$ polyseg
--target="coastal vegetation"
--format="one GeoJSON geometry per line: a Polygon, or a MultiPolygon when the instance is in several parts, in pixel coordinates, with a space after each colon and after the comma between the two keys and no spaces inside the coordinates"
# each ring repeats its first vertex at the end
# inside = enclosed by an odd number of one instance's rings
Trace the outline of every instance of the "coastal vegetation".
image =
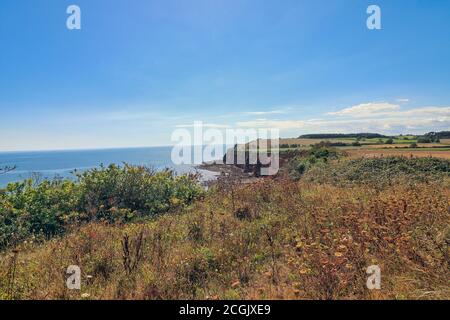
{"type": "Polygon", "coordinates": [[[90,170],[77,175],[77,181],[66,179],[45,180],[40,182],[29,179],[22,182],[11,183],[4,189],[0,190],[0,250],[17,244],[28,239],[48,240],[55,236],[62,235],[71,227],[91,222],[127,222],[139,219],[158,216],[180,206],[187,205],[191,203],[203,193],[195,175],[187,175],[177,176],[170,170],[157,172],[144,167],[135,167],[127,165],[120,167],[112,165],[90,170]]]}
{"type": "Polygon", "coordinates": [[[36,182],[31,180],[11,184],[0,192],[0,299],[449,299],[448,273],[450,260],[450,160],[432,157],[391,156],[362,158],[352,156],[350,149],[332,146],[325,141],[306,148],[283,149],[280,156],[281,170],[276,177],[260,177],[250,181],[223,176],[205,191],[194,174],[177,176],[171,171],[156,172],[143,167],[113,166],[91,170],[78,175],[77,181],[61,180],[36,182]],[[379,265],[382,273],[382,290],[368,290],[366,268],[371,265],[379,265]],[[78,265],[82,272],[81,290],[69,290],[66,285],[68,265],[78,265]]]}

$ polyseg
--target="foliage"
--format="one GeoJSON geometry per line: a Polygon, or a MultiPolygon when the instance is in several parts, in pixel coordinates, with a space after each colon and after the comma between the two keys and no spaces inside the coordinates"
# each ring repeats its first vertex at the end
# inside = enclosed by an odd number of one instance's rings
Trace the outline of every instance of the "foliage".
{"type": "Polygon", "coordinates": [[[432,139],[431,139],[428,137],[419,137],[417,140],[418,143],[431,143],[433,142],[432,139]]]}
{"type": "Polygon", "coordinates": [[[75,182],[65,180],[47,181],[34,185],[31,180],[10,185],[0,192],[0,222],[3,247],[14,245],[0,253],[0,299],[168,299],[450,299],[448,283],[450,230],[449,197],[450,161],[431,158],[398,158],[346,159],[335,149],[319,144],[308,150],[295,150],[289,165],[305,165],[301,180],[280,177],[241,184],[233,182],[215,185],[204,194],[193,176],[175,176],[170,171],[159,172],[132,166],[102,168],[81,174],[75,182]],[[66,275],[61,271],[74,264],[80,266],[82,273],[82,291],[68,290],[65,285],[66,275]],[[367,290],[366,267],[378,264],[382,271],[382,290],[367,290]],[[48,239],[37,243],[34,237],[48,239]]]}
{"type": "Polygon", "coordinates": [[[98,218],[102,218],[115,221],[115,212],[122,209],[128,210],[134,216],[154,216],[166,212],[171,208],[179,205],[191,203],[195,198],[201,194],[202,190],[197,181],[197,176],[187,175],[176,176],[173,171],[168,170],[156,172],[148,168],[144,167],[126,165],[122,168],[112,165],[106,168],[94,169],[78,175],[78,183],[81,193],[80,199],[82,210],[98,218]]]}
{"type": "Polygon", "coordinates": [[[229,189],[214,188],[192,206],[179,209],[177,215],[163,215],[151,221],[118,225],[97,222],[88,224],[61,238],[48,241],[43,244],[22,244],[18,249],[16,279],[11,282],[8,271],[15,254],[9,250],[0,255],[0,296],[9,299],[82,299],[87,296],[91,299],[395,299],[449,299],[448,279],[450,230],[448,204],[450,189],[439,182],[421,183],[412,186],[395,184],[379,191],[369,186],[342,187],[298,181],[269,179],[250,184],[234,185],[234,196],[229,189]],[[82,271],[82,291],[68,290],[65,286],[66,276],[62,270],[73,264],[79,265],[82,271]],[[382,269],[382,290],[368,290],[366,268],[375,264],[382,269]]]}
{"type": "Polygon", "coordinates": [[[140,218],[155,217],[177,207],[192,203],[203,191],[195,175],[185,175],[177,176],[170,170],[156,172],[144,167],[137,167],[126,165],[122,167],[112,165],[105,168],[93,169],[78,175],[77,181],[65,180],[46,180],[36,185],[31,179],[21,182],[9,184],[6,189],[0,190],[0,249],[16,244],[25,239],[32,237],[48,239],[66,232],[69,227],[84,222],[104,220],[110,222],[125,222],[140,218]]]}
{"type": "Polygon", "coordinates": [[[379,134],[375,133],[366,133],[346,134],[339,134],[335,133],[337,134],[308,134],[302,135],[298,138],[319,139],[339,139],[348,138],[363,138],[367,139],[376,138],[386,138],[386,136],[384,135],[379,134]]]}
{"type": "Polygon", "coordinates": [[[426,134],[422,137],[427,138],[433,142],[440,142],[440,139],[449,139],[450,137],[450,131],[443,131],[439,132],[430,132],[426,134]]]}
{"type": "Polygon", "coordinates": [[[435,158],[418,158],[396,157],[387,157],[385,158],[374,158],[366,159],[362,158],[356,159],[345,159],[331,163],[327,166],[314,167],[305,178],[308,180],[323,183],[331,183],[337,185],[368,184],[378,188],[383,188],[396,182],[402,179],[406,179],[413,182],[420,181],[428,181],[441,180],[450,177],[450,160],[435,158]]]}
{"type": "Polygon", "coordinates": [[[320,143],[313,145],[310,150],[302,152],[291,160],[289,165],[290,167],[289,173],[292,178],[297,179],[304,175],[308,170],[314,166],[326,163],[330,160],[338,159],[341,154],[337,149],[329,147],[329,144],[326,142],[320,142],[320,143]]]}

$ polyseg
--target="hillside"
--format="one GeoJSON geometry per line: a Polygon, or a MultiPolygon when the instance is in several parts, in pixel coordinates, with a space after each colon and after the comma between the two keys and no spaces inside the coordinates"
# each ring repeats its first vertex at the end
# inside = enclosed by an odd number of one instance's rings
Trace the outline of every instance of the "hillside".
{"type": "Polygon", "coordinates": [[[351,160],[338,150],[320,147],[293,153],[277,178],[261,178],[250,184],[242,184],[224,177],[205,193],[199,191],[188,177],[175,179],[169,174],[158,176],[139,168],[107,169],[87,173],[77,184],[16,185],[0,193],[2,213],[10,212],[9,218],[0,221],[1,228],[21,226],[23,214],[28,213],[41,226],[26,229],[21,239],[11,238],[0,255],[0,299],[35,299],[406,299],[450,299],[448,281],[450,229],[450,161],[435,159],[384,158],[351,160]],[[74,263],[82,269],[82,291],[67,290],[65,270],[74,263]],[[382,289],[373,291],[366,289],[366,267],[378,264],[382,271],[382,289]],[[54,229],[53,211],[62,201],[73,206],[64,216],[58,215],[59,229],[54,229]],[[150,188],[158,193],[135,193],[131,192],[150,188]],[[165,189],[168,197],[154,198],[165,189]]]}

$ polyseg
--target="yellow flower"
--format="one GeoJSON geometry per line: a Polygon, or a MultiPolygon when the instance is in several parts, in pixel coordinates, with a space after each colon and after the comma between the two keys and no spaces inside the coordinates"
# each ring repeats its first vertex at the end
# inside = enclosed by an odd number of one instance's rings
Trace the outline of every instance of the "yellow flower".
{"type": "Polygon", "coordinates": [[[175,206],[179,205],[181,202],[181,200],[175,197],[172,197],[170,200],[171,204],[175,206]]]}
{"type": "Polygon", "coordinates": [[[299,272],[301,273],[299,274],[307,274],[308,273],[308,269],[304,268],[302,270],[301,268],[299,272]]]}

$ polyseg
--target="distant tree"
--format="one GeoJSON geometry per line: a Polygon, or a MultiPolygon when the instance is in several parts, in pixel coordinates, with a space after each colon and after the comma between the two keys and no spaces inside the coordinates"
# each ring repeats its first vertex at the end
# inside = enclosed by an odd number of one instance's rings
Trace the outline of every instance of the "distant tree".
{"type": "Polygon", "coordinates": [[[386,140],[385,144],[393,144],[394,142],[395,141],[391,138],[387,139],[389,140],[386,140]]]}
{"type": "Polygon", "coordinates": [[[372,133],[360,133],[344,134],[340,134],[332,133],[330,134],[307,134],[299,136],[299,138],[312,139],[326,139],[347,138],[359,138],[357,137],[369,139],[374,138],[386,138],[386,136],[380,134],[372,133]]]}
{"type": "Polygon", "coordinates": [[[446,131],[441,131],[443,132],[430,132],[420,137],[420,139],[423,139],[428,140],[431,142],[439,143],[441,138],[448,138],[450,134],[450,132],[446,131]]]}

